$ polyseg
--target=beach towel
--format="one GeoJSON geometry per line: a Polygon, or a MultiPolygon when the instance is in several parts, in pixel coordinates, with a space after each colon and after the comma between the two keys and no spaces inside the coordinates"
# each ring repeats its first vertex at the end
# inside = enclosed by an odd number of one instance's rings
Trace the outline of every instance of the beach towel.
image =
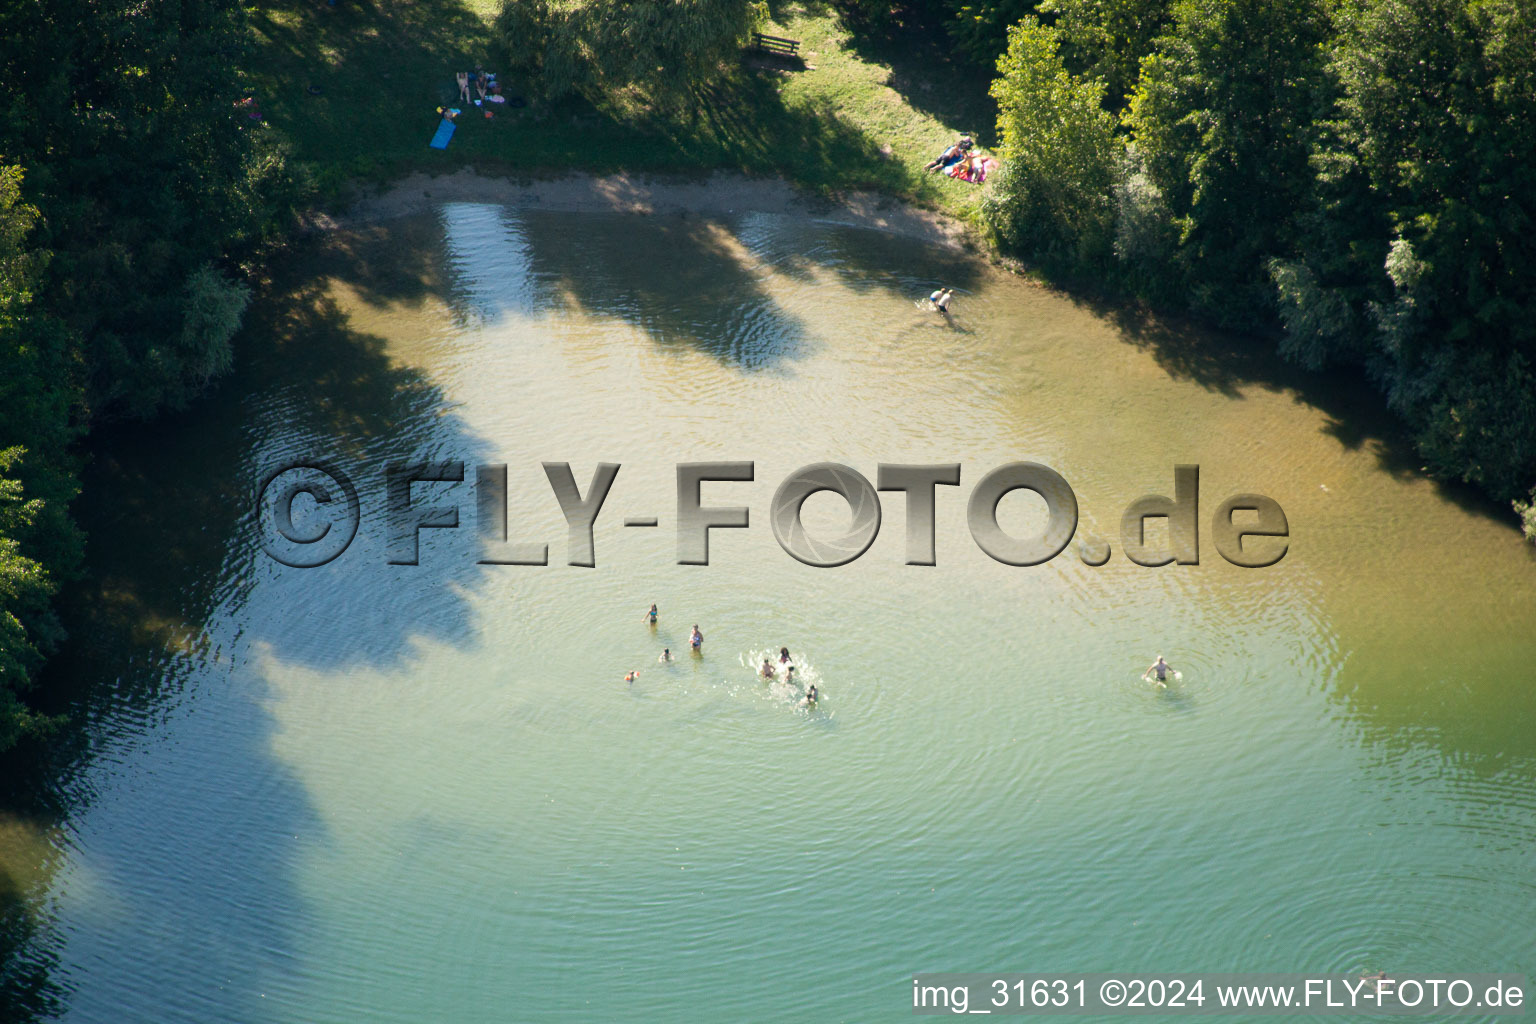
{"type": "Polygon", "coordinates": [[[428,145],[433,149],[446,150],[456,128],[454,122],[444,117],[428,145]]]}
{"type": "Polygon", "coordinates": [[[999,165],[997,160],[990,157],[980,157],[967,163],[963,161],[948,169],[946,173],[957,179],[974,183],[981,183],[985,181],[988,174],[996,170],[999,165]]]}

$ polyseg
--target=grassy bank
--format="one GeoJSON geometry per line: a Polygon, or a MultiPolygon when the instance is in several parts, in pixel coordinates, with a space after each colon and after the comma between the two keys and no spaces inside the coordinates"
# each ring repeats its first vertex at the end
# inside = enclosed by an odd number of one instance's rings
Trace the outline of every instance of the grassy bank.
{"type": "Polygon", "coordinates": [[[984,71],[953,62],[946,45],[914,26],[885,41],[853,40],[824,4],[775,4],[765,32],[800,39],[803,62],[743,55],[721,82],[697,93],[690,107],[672,112],[638,108],[617,97],[601,106],[577,99],[548,105],[533,100],[526,83],[503,76],[504,92],[531,97],[527,107],[499,109],[491,120],[469,106],[447,152],[426,146],[438,121],[437,106],[456,103],[455,71],[477,66],[499,71],[505,66],[493,37],[494,0],[472,0],[289,2],[252,11],[252,49],[246,56],[251,88],[271,126],[293,139],[295,157],[313,166],[323,191],[334,196],[351,180],[380,181],[413,171],[446,172],[472,165],[482,172],[551,176],[566,171],[690,172],[724,170],[785,177],[812,190],[875,189],[966,220],[973,216],[984,187],[922,172],[923,165],[962,131],[990,142],[995,116],[984,71]]]}

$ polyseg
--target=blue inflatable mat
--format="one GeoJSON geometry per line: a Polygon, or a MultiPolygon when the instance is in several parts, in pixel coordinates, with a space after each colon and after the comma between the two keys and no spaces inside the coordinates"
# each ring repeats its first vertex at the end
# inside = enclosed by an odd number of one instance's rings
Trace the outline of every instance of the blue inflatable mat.
{"type": "Polygon", "coordinates": [[[428,145],[432,148],[446,150],[456,128],[455,122],[445,118],[441,122],[428,145]]]}

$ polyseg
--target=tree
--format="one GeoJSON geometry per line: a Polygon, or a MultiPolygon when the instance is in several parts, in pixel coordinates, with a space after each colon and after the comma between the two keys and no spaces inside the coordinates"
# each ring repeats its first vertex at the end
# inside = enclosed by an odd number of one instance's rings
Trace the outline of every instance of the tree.
{"type": "Polygon", "coordinates": [[[948,0],[943,5],[948,16],[947,29],[957,48],[973,62],[983,67],[995,62],[1008,45],[1010,28],[1036,12],[1036,0],[948,0]]]}
{"type": "Polygon", "coordinates": [[[1082,74],[1104,78],[1108,99],[1114,107],[1121,105],[1137,83],[1142,58],[1152,52],[1155,40],[1169,27],[1171,0],[1043,0],[1041,12],[1055,16],[1055,26],[1061,34],[1068,66],[1082,74]]]}
{"type": "Polygon", "coordinates": [[[1536,544],[1536,487],[1533,487],[1525,501],[1517,499],[1512,502],[1513,509],[1519,517],[1524,535],[1532,544],[1536,544]]]}
{"type": "Polygon", "coordinates": [[[59,0],[0,6],[0,75],[10,86],[0,101],[0,150],[29,168],[27,196],[43,212],[38,245],[53,252],[38,302],[81,339],[86,393],[93,409],[141,416],[186,402],[221,365],[239,315],[210,322],[204,314],[211,304],[224,312],[243,308],[246,293],[236,281],[241,257],[271,232],[268,220],[281,214],[265,196],[282,177],[258,137],[269,129],[252,125],[234,106],[242,96],[236,63],[245,34],[242,8],[213,0],[147,3],[124,0],[79,4],[59,0]]]}
{"type": "Polygon", "coordinates": [[[1098,79],[1071,76],[1062,62],[1059,33],[1029,16],[1010,30],[1008,50],[998,61],[999,76],[990,89],[999,106],[998,122],[1003,170],[991,186],[983,211],[994,233],[1010,248],[1060,269],[1086,269],[1106,261],[1114,236],[1111,190],[1121,154],[1113,115],[1103,110],[1104,83],[1098,79]]]}
{"type": "Polygon", "coordinates": [[[67,514],[77,483],[78,456],[70,450],[92,415],[146,415],[184,402],[231,364],[231,343],[250,293],[239,277],[262,248],[280,234],[300,193],[268,128],[252,124],[235,106],[242,96],[237,66],[245,35],[243,8],[216,0],[166,2],[31,0],[0,7],[0,172],[0,451],[0,722],[0,747],[41,722],[16,699],[31,672],[63,635],[47,599],[54,585],[78,572],[83,539],[67,514]]]}
{"type": "Polygon", "coordinates": [[[1177,263],[1169,269],[1187,277],[1189,305],[1225,325],[1251,327],[1268,320],[1275,303],[1267,269],[1270,258],[1288,251],[1297,216],[1311,195],[1313,176],[1309,161],[1314,122],[1325,107],[1328,94],[1322,47],[1330,28],[1322,0],[1178,0],[1172,9],[1173,29],[1141,63],[1140,79],[1125,118],[1149,180],[1166,201],[1178,233],[1177,263]]]}
{"type": "Polygon", "coordinates": [[[1315,142],[1316,204],[1306,218],[1295,256],[1273,266],[1287,332],[1285,350],[1315,367],[1331,360],[1364,362],[1395,408],[1414,426],[1419,449],[1434,475],[1473,481],[1505,501],[1525,493],[1536,474],[1536,402],[1532,368],[1536,357],[1536,251],[1530,243],[1536,211],[1536,174],[1529,159],[1536,148],[1536,11],[1517,0],[1359,0],[1342,7],[1329,65],[1340,94],[1332,118],[1315,142]]]}
{"type": "Polygon", "coordinates": [[[43,506],[39,500],[23,501],[21,484],[7,475],[25,452],[19,446],[0,450],[0,531],[0,752],[10,747],[25,733],[37,730],[45,722],[20,703],[17,695],[30,685],[31,674],[41,661],[42,655],[25,622],[44,614],[54,586],[39,563],[23,555],[14,534],[29,528],[43,506]]]}

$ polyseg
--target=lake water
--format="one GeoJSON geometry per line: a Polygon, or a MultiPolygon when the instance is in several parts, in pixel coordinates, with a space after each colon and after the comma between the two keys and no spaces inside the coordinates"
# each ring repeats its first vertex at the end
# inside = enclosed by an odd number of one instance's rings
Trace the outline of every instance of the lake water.
{"type": "MultiPolygon", "coordinates": [[[[1074,302],[952,251],[813,218],[637,216],[444,202],[427,214],[356,229],[297,261],[291,282],[251,312],[237,375],[186,414],[101,437],[82,504],[94,574],[50,681],[78,694],[60,775],[0,818],[5,1005],[82,1022],[896,1020],[910,1015],[911,975],[924,971],[1536,971],[1536,564],[1507,519],[1425,482],[1359,383],[1321,384],[1277,365],[1256,342],[1207,336],[1074,302]],[[961,463],[961,486],[937,488],[936,566],[905,566],[906,507],[889,492],[877,541],[842,568],[807,567],[780,550],[767,517],[774,490],[797,466],[846,463],[874,481],[879,463],[961,463]],[[1075,543],[1047,564],[1014,568],[986,557],[966,529],[966,500],[982,475],[1018,459],[1044,463],[1069,480],[1081,508],[1080,534],[1112,542],[1108,565],[1086,566],[1075,543]],[[263,473],[288,461],[321,458],[347,471],[361,493],[362,523],[349,550],[320,569],[286,568],[263,553],[251,498],[263,473]],[[1200,465],[1201,564],[1142,568],[1121,552],[1120,511],[1144,493],[1171,493],[1177,463],[1200,465]],[[464,460],[466,483],[416,485],[417,505],[457,505],[462,528],[423,530],[418,567],[387,564],[386,462],[464,460]],[[677,565],[676,464],[753,460],[753,482],[704,484],[704,504],[749,506],[751,527],[712,531],[708,567],[677,565]],[[1276,566],[1243,570],[1215,553],[1209,515],[1235,492],[1263,492],[1286,510],[1291,547],[1276,566]],[[567,529],[540,462],[569,462],[584,492],[598,461],[622,464],[595,528],[595,569],[567,566],[567,529]],[[511,539],[549,544],[549,566],[480,565],[473,466],[507,464],[511,539]],[[823,698],[811,711],[752,667],[784,644],[823,698]],[[941,282],[958,289],[950,324],[917,302],[941,282]],[[1160,652],[1183,674],[1163,690],[1139,677],[1160,652]],[[701,658],[685,653],[693,623],[706,635],[701,658]],[[658,529],[624,528],[627,516],[657,516],[658,529]]],[[[1044,503],[1017,491],[997,511],[1011,534],[1039,533],[1044,503]]],[[[808,528],[835,534],[850,514],[823,493],[805,504],[808,528]]]]}

